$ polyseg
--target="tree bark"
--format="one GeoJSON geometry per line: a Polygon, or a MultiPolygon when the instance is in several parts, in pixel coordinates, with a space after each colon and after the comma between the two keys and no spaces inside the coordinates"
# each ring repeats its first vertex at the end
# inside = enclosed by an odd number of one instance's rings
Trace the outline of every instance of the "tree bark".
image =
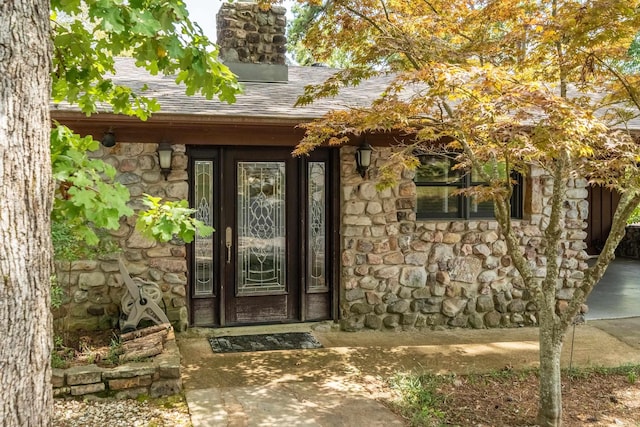
{"type": "Polygon", "coordinates": [[[558,329],[555,323],[554,305],[543,307],[540,311],[539,344],[540,349],[539,354],[540,365],[539,372],[539,395],[538,424],[542,427],[562,427],[562,421],[561,365],[560,367],[563,338],[563,332],[558,329]]]}
{"type": "Polygon", "coordinates": [[[49,0],[14,0],[0,2],[0,338],[0,418],[2,426],[50,426],[52,410],[52,398],[50,356],[52,346],[50,304],[50,278],[52,270],[52,253],[50,233],[50,216],[53,192],[50,156],[50,121],[49,110],[51,65],[49,0]]]}

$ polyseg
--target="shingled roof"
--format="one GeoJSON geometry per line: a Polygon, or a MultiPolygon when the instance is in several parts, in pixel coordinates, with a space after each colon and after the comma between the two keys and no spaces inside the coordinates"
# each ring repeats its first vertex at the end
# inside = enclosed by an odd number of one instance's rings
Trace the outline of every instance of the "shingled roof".
{"type": "MultiPolygon", "coordinates": [[[[161,106],[160,114],[171,114],[205,116],[291,119],[305,121],[320,117],[328,111],[355,106],[366,106],[379,96],[391,80],[391,77],[382,77],[362,82],[361,86],[344,88],[339,97],[319,100],[310,105],[302,107],[294,107],[298,97],[304,93],[305,86],[312,84],[320,84],[336,72],[336,69],[324,67],[305,67],[293,66],[288,68],[289,81],[285,83],[264,83],[250,82],[242,83],[245,91],[238,95],[236,103],[230,104],[215,99],[209,100],[202,96],[185,96],[184,87],[176,84],[174,78],[170,76],[151,75],[135,66],[133,58],[118,58],[116,61],[117,75],[112,78],[116,84],[124,85],[139,90],[143,85],[147,85],[148,90],[144,92],[145,96],[156,98],[161,106]]],[[[52,106],[54,111],[78,111],[77,107],[63,103],[52,106]]],[[[99,112],[110,112],[105,106],[99,112]]]]}
{"type": "MultiPolygon", "coordinates": [[[[138,89],[145,85],[149,88],[143,94],[157,99],[161,106],[160,112],[153,115],[156,120],[164,116],[190,116],[196,118],[216,118],[220,121],[227,119],[237,122],[239,118],[285,121],[291,123],[299,123],[318,118],[332,110],[367,106],[383,92],[393,77],[389,75],[362,81],[359,86],[343,88],[338,97],[318,100],[309,105],[301,107],[294,106],[299,96],[303,94],[306,85],[320,84],[335,73],[336,69],[324,67],[306,67],[292,66],[288,68],[289,81],[285,83],[243,82],[244,92],[238,95],[236,103],[230,104],[215,99],[209,100],[200,95],[189,96],[185,95],[183,86],[176,85],[174,77],[169,76],[151,75],[135,66],[133,58],[116,58],[117,75],[113,77],[115,83],[138,89]]],[[[52,105],[52,112],[79,112],[77,107],[64,103],[52,105]]],[[[635,131],[640,131],[640,117],[636,117],[627,124],[628,128],[635,131]]],[[[110,112],[106,105],[98,111],[104,113],[110,112]]]]}

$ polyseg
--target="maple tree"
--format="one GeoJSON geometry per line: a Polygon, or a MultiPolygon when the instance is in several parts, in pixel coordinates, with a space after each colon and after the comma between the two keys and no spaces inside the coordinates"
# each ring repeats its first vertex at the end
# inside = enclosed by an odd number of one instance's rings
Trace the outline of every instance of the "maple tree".
{"type": "Polygon", "coordinates": [[[538,308],[540,348],[540,396],[538,422],[544,426],[561,426],[560,354],[565,333],[614,256],[614,250],[624,234],[625,222],[640,201],[640,149],[623,124],[640,114],[640,76],[631,65],[637,45],[631,45],[640,25],[640,0],[554,0],[547,2],[528,0],[435,0],[410,2],[395,0],[330,1],[302,2],[323,7],[306,31],[304,42],[319,61],[329,57],[333,49],[348,51],[351,64],[321,85],[308,88],[297,103],[305,104],[322,97],[339,96],[340,89],[389,72],[394,78],[369,107],[330,112],[321,119],[305,125],[306,135],[295,151],[299,156],[323,144],[339,145],[360,134],[393,132],[404,137],[390,163],[381,169],[380,185],[394,183],[400,165],[414,169],[419,164],[415,152],[454,153],[461,168],[474,169],[488,185],[465,188],[466,193],[494,203],[496,219],[515,265],[538,308]],[[559,310],[556,299],[556,286],[562,271],[562,257],[580,257],[564,245],[567,192],[580,178],[622,193],[605,246],[594,264],[586,269],[567,306],[559,310]],[[515,184],[511,178],[500,173],[500,163],[526,176],[535,167],[554,183],[547,217],[536,225],[543,242],[538,256],[546,267],[541,278],[525,256],[510,217],[510,198],[515,184]]]}
{"type": "MultiPolygon", "coordinates": [[[[113,180],[113,168],[96,159],[90,159],[86,152],[97,148],[97,142],[80,136],[57,124],[52,132],[49,111],[51,100],[74,105],[89,116],[101,108],[145,119],[160,107],[155,100],[144,95],[145,88],[132,88],[115,84],[111,77],[116,73],[114,56],[125,55],[135,58],[136,65],[153,74],[175,75],[176,83],[184,85],[187,95],[199,93],[208,98],[217,97],[231,103],[239,87],[232,74],[217,58],[217,52],[200,28],[190,20],[184,2],[177,0],[18,0],[0,3],[0,171],[0,225],[0,317],[3,328],[0,349],[0,418],[5,426],[50,426],[52,403],[50,355],[52,347],[50,301],[50,282],[52,271],[51,223],[64,224],[74,237],[73,242],[97,243],[97,228],[117,228],[120,216],[132,214],[126,203],[130,194],[113,180]]],[[[150,215],[159,219],[156,228],[148,218],[142,228],[150,235],[164,239],[173,229],[188,240],[198,225],[190,220],[181,204],[161,205],[151,199],[150,215]]]]}
{"type": "Polygon", "coordinates": [[[332,46],[331,55],[319,55],[323,58],[322,62],[317,61],[315,57],[315,53],[305,47],[303,41],[308,29],[315,20],[323,14],[323,6],[312,4],[294,4],[292,8],[293,20],[287,23],[287,50],[298,64],[302,66],[328,66],[338,68],[344,68],[350,64],[349,57],[349,51],[332,46]]]}

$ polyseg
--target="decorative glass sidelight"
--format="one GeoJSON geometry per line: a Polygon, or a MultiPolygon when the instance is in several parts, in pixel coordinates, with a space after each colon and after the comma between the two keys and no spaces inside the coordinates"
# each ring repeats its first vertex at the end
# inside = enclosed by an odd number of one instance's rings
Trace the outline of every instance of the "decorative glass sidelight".
{"type": "MultiPolygon", "coordinates": [[[[205,237],[196,234],[194,242],[195,253],[194,260],[195,283],[194,296],[212,295],[214,290],[213,269],[214,252],[213,241],[213,236],[205,237]]],[[[196,206],[196,210],[195,217],[207,225],[213,226],[213,205],[212,201],[213,193],[213,161],[195,161],[195,184],[194,188],[195,194],[194,199],[196,206]]]]}
{"type": "Polygon", "coordinates": [[[246,296],[273,293],[281,293],[286,291],[286,225],[285,162],[238,162],[237,171],[237,213],[238,237],[237,260],[238,264],[237,279],[237,294],[246,296]]]}
{"type": "Polygon", "coordinates": [[[308,167],[308,216],[307,245],[307,280],[309,292],[323,292],[327,290],[326,267],[326,244],[326,227],[325,223],[326,211],[326,190],[325,185],[326,179],[325,162],[309,162],[308,167]]]}

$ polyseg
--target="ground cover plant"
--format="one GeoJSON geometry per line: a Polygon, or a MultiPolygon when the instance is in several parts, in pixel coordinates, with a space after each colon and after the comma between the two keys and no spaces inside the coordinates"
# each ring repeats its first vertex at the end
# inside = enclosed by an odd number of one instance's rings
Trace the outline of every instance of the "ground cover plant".
{"type": "MultiPolygon", "coordinates": [[[[384,403],[414,426],[527,426],[536,425],[538,389],[538,370],[521,371],[506,368],[500,371],[471,375],[399,374],[389,379],[387,383],[393,397],[384,403]]],[[[637,426],[640,421],[640,366],[632,365],[615,368],[587,368],[564,370],[562,374],[562,389],[564,408],[562,421],[564,426],[637,426]]]]}
{"type": "Polygon", "coordinates": [[[121,345],[119,335],[119,330],[113,329],[108,330],[94,331],[81,331],[83,330],[72,331],[66,330],[60,335],[54,336],[54,347],[52,351],[51,364],[53,368],[67,368],[80,365],[95,364],[106,367],[113,367],[119,365],[119,356],[121,353],[121,345]]]}

